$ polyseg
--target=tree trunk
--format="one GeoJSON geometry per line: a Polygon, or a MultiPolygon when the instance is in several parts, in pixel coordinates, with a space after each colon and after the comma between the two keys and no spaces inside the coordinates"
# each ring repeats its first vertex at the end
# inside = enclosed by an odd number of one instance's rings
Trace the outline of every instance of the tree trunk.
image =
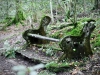
{"type": "Polygon", "coordinates": [[[95,10],[99,8],[99,0],[95,0],[94,2],[94,6],[92,10],[95,10]]]}
{"type": "Polygon", "coordinates": [[[99,0],[95,0],[95,9],[98,9],[99,5],[99,0]]]}
{"type": "Polygon", "coordinates": [[[54,23],[53,11],[52,6],[52,0],[50,0],[50,5],[51,17],[52,23],[54,23]]]}
{"type": "Polygon", "coordinates": [[[20,0],[16,0],[16,14],[14,20],[9,24],[7,25],[16,24],[20,22],[20,24],[22,20],[25,20],[23,13],[23,12],[20,5],[21,5],[21,1],[20,0]]]}
{"type": "Polygon", "coordinates": [[[9,2],[8,1],[10,0],[7,0],[7,15],[6,19],[8,19],[9,15],[9,2]]]}
{"type": "Polygon", "coordinates": [[[76,5],[76,0],[74,0],[74,9],[73,7],[74,11],[74,21],[73,19],[74,29],[77,25],[77,14],[76,10],[77,12],[76,5]]]}
{"type": "Polygon", "coordinates": [[[84,13],[86,13],[86,5],[85,0],[83,0],[83,5],[84,13]]]}

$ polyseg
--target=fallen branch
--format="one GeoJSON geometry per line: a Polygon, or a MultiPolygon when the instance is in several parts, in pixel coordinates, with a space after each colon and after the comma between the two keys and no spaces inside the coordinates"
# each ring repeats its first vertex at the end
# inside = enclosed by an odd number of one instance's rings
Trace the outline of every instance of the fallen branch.
{"type": "Polygon", "coordinates": [[[44,36],[36,34],[33,34],[29,33],[28,36],[29,36],[41,39],[51,41],[55,42],[59,42],[61,40],[57,39],[56,39],[44,36]]]}

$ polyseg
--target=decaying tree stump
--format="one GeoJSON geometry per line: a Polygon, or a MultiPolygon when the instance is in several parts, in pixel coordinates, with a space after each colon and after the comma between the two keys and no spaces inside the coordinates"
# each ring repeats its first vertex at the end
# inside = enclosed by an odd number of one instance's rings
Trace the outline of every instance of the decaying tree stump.
{"type": "Polygon", "coordinates": [[[95,24],[95,20],[89,20],[91,21],[87,21],[87,22],[84,26],[80,34],[82,35],[78,36],[67,36],[61,40],[60,45],[61,48],[64,53],[59,59],[59,61],[62,61],[64,59],[68,59],[66,58],[73,59],[71,58],[77,59],[87,56],[92,55],[93,54],[91,49],[90,42],[90,38],[91,34],[93,31],[95,27],[94,22],[95,24]]]}
{"type": "Polygon", "coordinates": [[[46,28],[50,22],[51,20],[52,19],[48,16],[44,16],[41,20],[40,24],[39,29],[35,30],[33,29],[29,29],[25,31],[22,35],[24,39],[25,39],[28,46],[32,44],[43,44],[47,43],[47,41],[36,38],[28,35],[29,33],[34,34],[38,34],[44,36],[46,36],[46,28]]]}

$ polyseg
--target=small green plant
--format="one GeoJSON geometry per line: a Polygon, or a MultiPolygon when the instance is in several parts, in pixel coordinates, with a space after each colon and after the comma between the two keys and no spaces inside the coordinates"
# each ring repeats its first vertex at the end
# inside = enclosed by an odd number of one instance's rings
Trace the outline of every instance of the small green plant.
{"type": "Polygon", "coordinates": [[[46,55],[49,56],[53,56],[54,55],[54,51],[51,47],[47,49],[46,50],[46,55]]]}
{"type": "Polygon", "coordinates": [[[15,47],[10,45],[9,43],[10,42],[6,40],[4,43],[4,44],[3,48],[0,48],[0,50],[3,50],[3,55],[9,58],[15,58],[15,51],[21,49],[19,47],[15,47]]]}
{"type": "Polygon", "coordinates": [[[44,65],[42,64],[37,65],[32,67],[27,67],[23,65],[15,66],[12,68],[12,70],[17,72],[17,75],[38,75],[38,74],[37,70],[44,67],[44,65]]]}

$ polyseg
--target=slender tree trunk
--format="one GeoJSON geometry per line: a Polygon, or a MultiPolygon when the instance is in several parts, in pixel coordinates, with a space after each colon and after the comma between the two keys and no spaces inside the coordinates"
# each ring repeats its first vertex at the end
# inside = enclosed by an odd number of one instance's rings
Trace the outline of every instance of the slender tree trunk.
{"type": "Polygon", "coordinates": [[[86,9],[85,4],[86,6],[85,0],[83,0],[83,5],[84,13],[86,13],[86,9]]]}
{"type": "Polygon", "coordinates": [[[54,20],[53,14],[52,10],[53,12],[52,5],[52,0],[50,0],[50,7],[51,15],[52,23],[54,23],[54,20]]]}
{"type": "Polygon", "coordinates": [[[58,13],[57,12],[58,12],[57,8],[58,6],[58,2],[56,0],[56,5],[57,3],[56,7],[56,19],[58,22],[58,17],[57,19],[58,13]]]}
{"type": "Polygon", "coordinates": [[[25,19],[23,15],[23,12],[20,5],[21,3],[21,1],[20,0],[16,0],[16,14],[14,20],[11,22],[15,24],[22,21],[22,20],[26,20],[25,19]]]}
{"type": "Polygon", "coordinates": [[[94,3],[93,11],[94,10],[99,8],[99,0],[95,0],[94,3]]]}
{"type": "Polygon", "coordinates": [[[76,0],[74,0],[74,9],[73,7],[74,11],[74,19],[73,21],[74,25],[74,29],[76,26],[77,18],[77,14],[76,9],[77,11],[76,6],[76,0]]]}
{"type": "Polygon", "coordinates": [[[98,6],[99,2],[98,4],[99,0],[95,0],[95,8],[98,9],[98,7],[99,5],[98,6]]]}
{"type": "Polygon", "coordinates": [[[10,0],[7,0],[7,17],[5,18],[8,18],[9,14],[9,4],[8,6],[9,2],[8,1],[10,0]]]}

